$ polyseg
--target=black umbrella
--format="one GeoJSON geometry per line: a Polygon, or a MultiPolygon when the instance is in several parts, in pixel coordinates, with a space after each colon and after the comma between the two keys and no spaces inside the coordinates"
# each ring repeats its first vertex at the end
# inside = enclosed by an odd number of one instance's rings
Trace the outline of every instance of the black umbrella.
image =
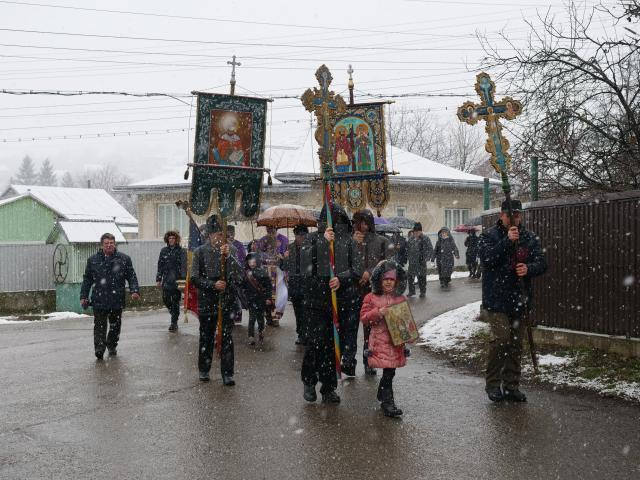
{"type": "Polygon", "coordinates": [[[395,216],[387,219],[390,224],[402,229],[412,229],[416,221],[406,217],[399,216],[395,216]]]}
{"type": "Polygon", "coordinates": [[[393,225],[390,223],[386,224],[376,224],[375,227],[375,231],[378,233],[400,233],[400,228],[397,226],[393,225]]]}

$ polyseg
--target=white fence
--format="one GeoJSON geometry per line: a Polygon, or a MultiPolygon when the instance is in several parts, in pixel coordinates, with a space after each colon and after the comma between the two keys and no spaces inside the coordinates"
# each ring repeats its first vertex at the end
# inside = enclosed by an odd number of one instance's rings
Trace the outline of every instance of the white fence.
{"type": "MultiPolygon", "coordinates": [[[[0,244],[0,292],[35,291],[56,289],[53,274],[53,253],[56,245],[32,244],[0,244]]],[[[162,241],[134,241],[118,245],[118,249],[131,257],[140,285],[145,286],[154,285],[159,253],[164,244],[162,241]]],[[[460,259],[455,262],[456,267],[465,265],[465,249],[464,244],[465,234],[454,233],[453,236],[460,251],[460,259]]],[[[86,258],[79,258],[79,268],[83,268],[86,258]]],[[[435,247],[436,235],[428,234],[435,247]]],[[[69,245],[66,249],[72,249],[69,245]]],[[[84,252],[82,256],[88,256],[84,252]]]]}
{"type": "MultiPolygon", "coordinates": [[[[55,289],[53,270],[53,256],[56,245],[34,244],[0,244],[0,292],[37,291],[55,289]]],[[[126,244],[119,244],[118,249],[131,257],[140,285],[145,286],[154,285],[159,253],[164,244],[162,241],[130,241],[126,244]]],[[[83,266],[87,258],[81,259],[83,266]]],[[[68,251],[73,246],[67,246],[68,251]]]]}

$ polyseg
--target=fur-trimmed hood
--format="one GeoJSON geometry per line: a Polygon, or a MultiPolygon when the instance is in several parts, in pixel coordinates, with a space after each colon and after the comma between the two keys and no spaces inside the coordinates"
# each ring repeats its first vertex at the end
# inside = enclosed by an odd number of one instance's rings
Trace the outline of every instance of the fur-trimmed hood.
{"type": "Polygon", "coordinates": [[[382,280],[385,272],[396,269],[396,286],[395,295],[402,295],[406,289],[407,285],[407,276],[405,271],[401,266],[390,260],[383,260],[374,269],[371,277],[372,293],[376,295],[383,295],[382,280]]]}
{"type": "MultiPolygon", "coordinates": [[[[334,230],[338,230],[337,225],[346,225],[347,233],[352,233],[352,223],[343,207],[337,204],[332,203],[331,208],[331,214],[334,230]]],[[[317,228],[319,233],[323,233],[326,229],[327,224],[327,220],[326,203],[322,209],[320,215],[317,228]]]]}
{"type": "Polygon", "coordinates": [[[375,220],[373,214],[370,210],[366,209],[362,209],[355,212],[353,216],[353,224],[355,225],[362,221],[369,226],[369,232],[376,233],[375,224],[375,220]]]}

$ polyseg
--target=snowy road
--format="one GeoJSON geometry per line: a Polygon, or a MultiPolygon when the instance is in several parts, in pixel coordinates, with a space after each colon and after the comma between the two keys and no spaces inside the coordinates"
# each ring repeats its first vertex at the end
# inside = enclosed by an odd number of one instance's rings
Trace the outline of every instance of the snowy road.
{"type": "MultiPolygon", "coordinates": [[[[399,370],[396,383],[397,402],[407,412],[400,422],[381,417],[375,398],[376,380],[364,378],[359,365],[357,378],[344,382],[340,389],[343,401],[338,407],[304,403],[299,373],[302,351],[293,344],[294,329],[289,309],[281,328],[269,330],[264,351],[255,351],[244,346],[245,326],[236,328],[236,388],[223,388],[215,364],[211,384],[198,384],[196,368],[197,322],[194,318],[174,336],[166,332],[166,313],[126,314],[118,357],[97,365],[92,356],[92,322],[82,318],[29,325],[0,325],[0,478],[5,479],[239,479],[345,479],[349,478],[418,479],[640,478],[640,407],[619,401],[604,399],[588,393],[561,393],[542,388],[527,388],[531,403],[523,405],[493,405],[486,399],[481,378],[459,372],[419,348],[414,348],[409,367],[399,370]]],[[[479,299],[479,286],[458,279],[447,293],[430,284],[427,301],[413,300],[415,317],[421,322],[445,311],[479,299]]]]}

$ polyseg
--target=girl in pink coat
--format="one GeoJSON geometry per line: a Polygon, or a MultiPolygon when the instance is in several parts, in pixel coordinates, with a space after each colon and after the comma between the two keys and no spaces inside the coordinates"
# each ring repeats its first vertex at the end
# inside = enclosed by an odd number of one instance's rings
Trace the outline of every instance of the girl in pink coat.
{"type": "Polygon", "coordinates": [[[391,261],[382,261],[375,268],[371,277],[372,292],[365,296],[359,318],[365,327],[371,327],[368,354],[368,362],[370,367],[383,369],[383,374],[379,384],[377,398],[381,403],[381,407],[385,416],[392,417],[398,417],[404,412],[395,406],[392,384],[396,368],[406,366],[406,355],[404,345],[394,346],[384,318],[384,315],[390,306],[406,301],[406,297],[402,294],[406,287],[406,274],[402,268],[391,261]]]}

